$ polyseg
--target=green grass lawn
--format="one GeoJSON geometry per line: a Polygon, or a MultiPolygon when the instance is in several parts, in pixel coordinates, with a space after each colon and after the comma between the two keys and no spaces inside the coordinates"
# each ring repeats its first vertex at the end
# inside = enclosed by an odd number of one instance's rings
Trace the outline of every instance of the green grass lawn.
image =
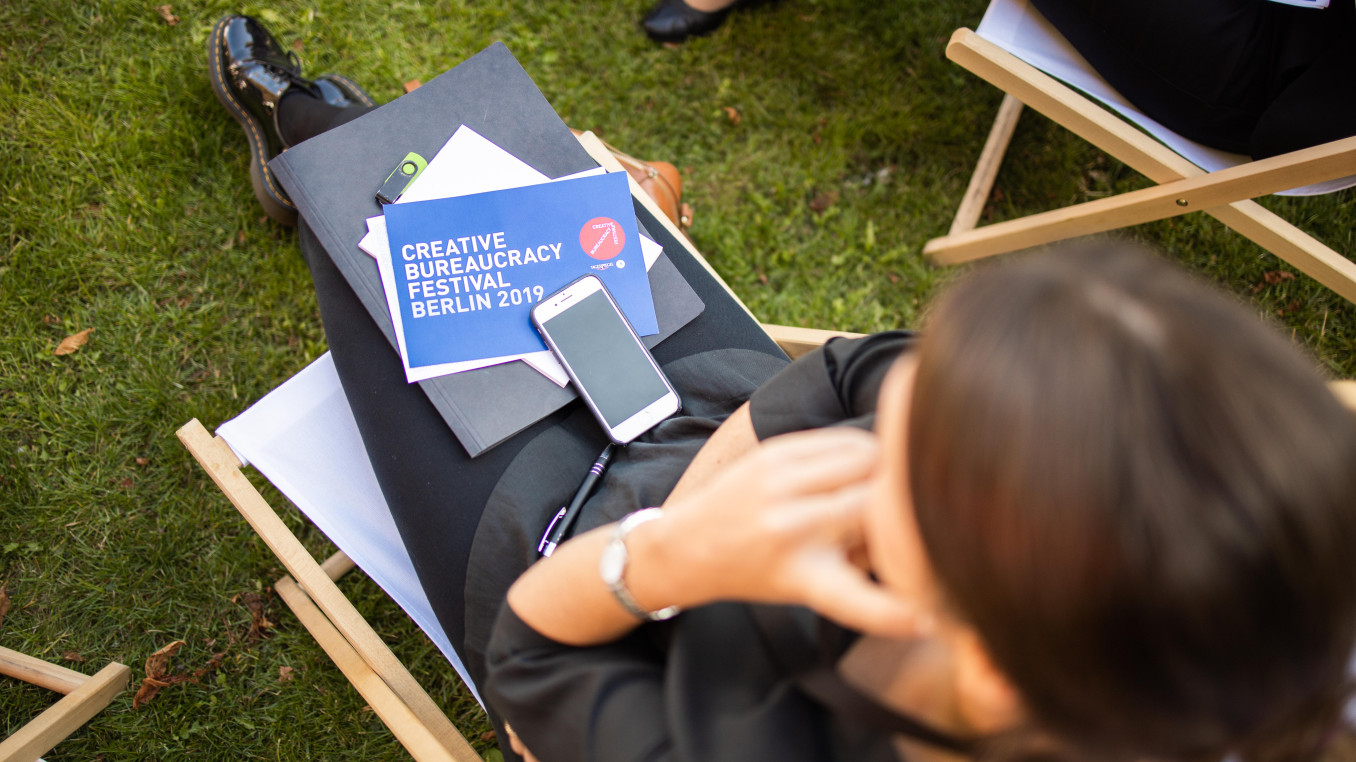
{"type": "MultiPolygon", "coordinates": [[[[111,659],[133,666],[139,683],[145,658],[173,640],[186,641],[171,669],[193,672],[224,651],[222,664],[195,683],[174,684],[137,711],[129,690],[48,759],[207,759],[401,758],[401,748],[280,602],[271,604],[268,637],[252,643],[242,593],[265,591],[283,570],[175,441],[174,429],[194,416],[215,427],[325,351],[325,339],[294,232],[266,220],[248,188],[246,141],[209,90],[203,48],[214,21],[230,11],[254,12],[297,50],[308,71],[348,73],[382,102],[398,97],[406,79],[428,80],[497,39],[506,42],[566,121],[643,157],[669,159],[685,170],[687,198],[697,211],[691,236],[754,312],[766,321],[861,331],[916,324],[929,298],[959,270],[932,267],[919,255],[924,241],[946,231],[1000,95],[944,58],[943,45],[953,28],[977,23],[985,2],[791,0],[738,15],[720,33],[675,50],[651,45],[634,26],[645,4],[547,0],[381,0],[174,4],[180,23],[168,25],[148,1],[11,0],[0,4],[0,545],[0,584],[13,604],[0,626],[0,645],[92,672],[111,659]],[[64,336],[92,328],[88,344],[67,357],[52,353],[64,336]]],[[[1333,375],[1356,376],[1356,316],[1351,305],[1292,269],[1200,214],[1127,231],[1242,298],[1309,350],[1333,375]]],[[[1146,185],[1145,180],[1038,116],[1024,115],[987,219],[1001,219],[1146,185]]],[[[356,573],[344,585],[373,624],[481,749],[487,725],[439,655],[372,583],[356,573]]],[[[1265,202],[1342,251],[1352,251],[1353,193],[1265,202]]],[[[0,733],[9,733],[53,701],[44,690],[0,680],[0,733]]],[[[316,552],[327,552],[325,540],[293,521],[316,552]]]]}

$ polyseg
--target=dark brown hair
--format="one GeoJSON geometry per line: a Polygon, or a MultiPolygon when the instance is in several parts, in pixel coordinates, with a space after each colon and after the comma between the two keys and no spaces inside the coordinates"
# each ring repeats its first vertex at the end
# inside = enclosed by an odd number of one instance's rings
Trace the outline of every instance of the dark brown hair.
{"type": "Polygon", "coordinates": [[[986,269],[950,290],[931,314],[920,357],[909,430],[910,487],[924,544],[949,602],[979,631],[996,663],[1018,688],[1036,727],[1084,757],[1096,759],[1306,759],[1325,742],[1341,713],[1356,621],[1356,420],[1336,401],[1303,354],[1245,309],[1154,257],[1125,245],[1101,243],[986,269]]]}

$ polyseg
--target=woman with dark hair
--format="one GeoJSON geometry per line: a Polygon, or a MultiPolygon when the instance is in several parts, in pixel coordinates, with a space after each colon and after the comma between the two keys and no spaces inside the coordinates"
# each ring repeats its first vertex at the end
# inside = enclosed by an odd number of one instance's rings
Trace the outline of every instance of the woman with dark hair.
{"type": "Polygon", "coordinates": [[[1356,628],[1356,467],[1356,424],[1294,348],[1240,307],[1147,255],[1103,245],[986,269],[949,291],[931,315],[925,337],[874,384],[860,354],[835,342],[768,383],[709,440],[656,518],[626,528],[595,529],[528,570],[510,592],[491,647],[488,696],[542,759],[889,758],[894,744],[911,760],[931,759],[939,749],[990,759],[1309,760],[1352,753],[1338,731],[1356,628]],[[827,375],[847,396],[833,402],[860,413],[864,388],[879,385],[874,436],[841,427],[788,435],[758,445],[748,421],[767,421],[793,394],[779,385],[827,375]],[[858,639],[811,617],[767,616],[766,609],[727,603],[800,604],[868,635],[858,639]],[[626,549],[623,604],[599,577],[600,560],[620,541],[626,549]],[[841,702],[850,691],[822,689],[837,678],[916,726],[882,723],[867,701],[841,702]],[[674,605],[689,611],[668,624],[642,625],[641,615],[674,605]]]}

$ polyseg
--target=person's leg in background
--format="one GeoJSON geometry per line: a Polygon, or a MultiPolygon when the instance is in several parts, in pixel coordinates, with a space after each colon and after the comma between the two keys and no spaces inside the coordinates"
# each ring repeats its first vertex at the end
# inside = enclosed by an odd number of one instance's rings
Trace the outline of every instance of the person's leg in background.
{"type": "Polygon", "coordinates": [[[1356,135],[1356,99],[1348,95],[1356,78],[1356,4],[1342,0],[1334,0],[1327,9],[1317,11],[1280,6],[1291,21],[1278,45],[1279,66],[1271,89],[1275,94],[1261,115],[1252,133],[1248,154],[1259,159],[1356,135]]]}
{"type": "Polygon", "coordinates": [[[741,7],[754,5],[769,0],[658,0],[642,18],[641,26],[650,38],[658,42],[673,43],[681,42],[691,37],[709,34],[721,26],[731,12],[741,7]]]}
{"type": "MultiPolygon", "coordinates": [[[[1310,120],[1286,120],[1281,109],[1267,116],[1286,94],[1287,88],[1309,69],[1318,69],[1320,55],[1352,35],[1350,3],[1335,2],[1323,11],[1258,0],[1143,0],[1131,4],[1117,0],[1033,0],[1033,4],[1110,84],[1145,114],[1185,137],[1218,149],[1257,156],[1256,150],[1274,153],[1276,145],[1300,146],[1270,137],[1260,143],[1253,133],[1263,126],[1269,136],[1297,127],[1308,128],[1310,120]],[[1267,128],[1267,120],[1287,124],[1267,128]]],[[[1353,108],[1334,90],[1325,97],[1312,97],[1312,90],[1297,89],[1284,108],[1293,112],[1296,101],[1305,100],[1313,123],[1331,123],[1337,110],[1350,112],[1353,108]]],[[[1349,79],[1350,66],[1334,76],[1349,79]]]]}

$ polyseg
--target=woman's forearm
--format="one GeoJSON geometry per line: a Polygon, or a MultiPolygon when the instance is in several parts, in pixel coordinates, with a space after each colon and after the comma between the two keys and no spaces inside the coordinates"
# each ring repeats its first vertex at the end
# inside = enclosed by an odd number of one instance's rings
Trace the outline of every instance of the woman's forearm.
{"type": "MultiPolygon", "coordinates": [[[[510,589],[507,602],[521,619],[538,632],[561,643],[582,646],[612,641],[635,628],[640,622],[618,602],[599,572],[599,560],[616,529],[616,524],[609,524],[581,535],[561,545],[552,556],[531,566],[510,589]]],[[[691,606],[695,601],[682,599],[665,585],[660,570],[665,564],[662,545],[658,545],[665,529],[663,518],[635,527],[629,534],[626,543],[630,559],[625,576],[627,586],[639,605],[650,612],[670,605],[691,606]]]]}
{"type": "MultiPolygon", "coordinates": [[[[866,481],[874,469],[877,453],[873,436],[849,428],[790,434],[769,440],[666,503],[662,518],[635,526],[626,541],[629,561],[623,580],[639,607],[651,612],[669,606],[690,607],[721,600],[807,605],[847,626],[894,635],[910,633],[915,623],[913,607],[880,589],[851,559],[860,550],[862,511],[866,497],[866,481]]],[[[564,644],[583,646],[612,641],[640,624],[616,599],[599,572],[599,560],[616,529],[607,525],[571,540],[531,568],[512,586],[507,599],[514,612],[538,633],[564,644]]]]}
{"type": "Polygon", "coordinates": [[[681,500],[732,462],[758,445],[758,439],[752,424],[749,402],[745,402],[723,422],[704,444],[688,466],[670,494],[668,501],[681,500]]]}
{"type": "MultiPolygon", "coordinates": [[[[552,556],[531,567],[509,593],[509,604],[522,619],[539,632],[561,642],[582,645],[615,639],[636,626],[637,620],[622,608],[602,582],[598,567],[599,557],[616,526],[609,525],[579,536],[560,546],[552,556]]],[[[758,444],[747,401],[729,416],[705,443],[675,486],[667,502],[679,501],[707,482],[719,471],[758,444]]],[[[651,522],[632,531],[627,543],[632,560],[625,578],[640,604],[654,610],[669,605],[662,590],[649,591],[645,574],[654,554],[645,545],[657,534],[663,534],[664,526],[651,522]]]]}

